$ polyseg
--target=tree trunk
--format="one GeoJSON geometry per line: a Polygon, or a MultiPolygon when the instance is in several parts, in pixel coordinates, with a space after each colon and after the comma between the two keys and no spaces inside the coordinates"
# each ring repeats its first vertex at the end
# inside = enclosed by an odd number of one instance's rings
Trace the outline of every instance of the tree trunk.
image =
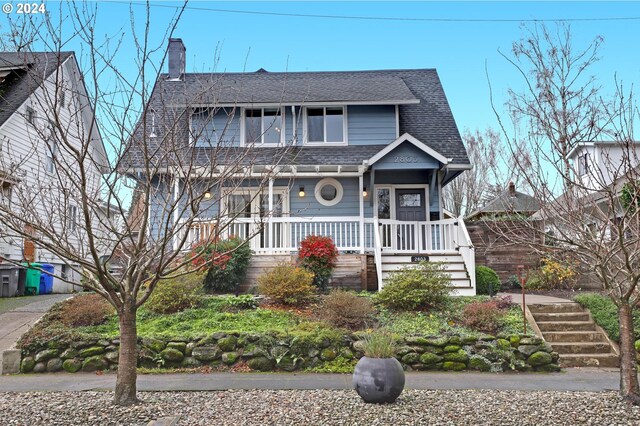
{"type": "Polygon", "coordinates": [[[623,398],[636,405],[640,405],[640,388],[638,380],[637,371],[636,351],[634,345],[634,331],[632,313],[632,309],[627,300],[621,302],[618,308],[619,320],[620,344],[620,391],[623,398]]]}
{"type": "Polygon", "coordinates": [[[119,317],[120,338],[119,359],[116,383],[114,404],[124,406],[134,404],[138,402],[136,385],[137,377],[137,335],[136,312],[135,306],[128,306],[126,302],[119,317]]]}

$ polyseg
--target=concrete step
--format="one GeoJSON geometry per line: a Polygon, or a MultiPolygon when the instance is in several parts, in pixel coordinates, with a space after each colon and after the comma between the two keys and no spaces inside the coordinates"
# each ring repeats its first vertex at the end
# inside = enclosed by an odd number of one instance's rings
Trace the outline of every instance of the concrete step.
{"type": "Polygon", "coordinates": [[[570,342],[564,343],[554,342],[552,345],[553,350],[561,354],[608,354],[612,353],[610,344],[607,342],[570,342]]]}
{"type": "Polygon", "coordinates": [[[619,367],[619,357],[614,354],[560,354],[560,365],[563,367],[600,367],[615,368],[619,367]]]}
{"type": "Polygon", "coordinates": [[[557,342],[567,343],[580,342],[607,342],[604,336],[602,333],[593,331],[555,331],[553,332],[547,332],[543,333],[544,339],[548,342],[553,345],[557,342]]]}
{"type": "Polygon", "coordinates": [[[584,308],[580,304],[572,302],[566,302],[568,303],[545,304],[529,304],[527,305],[529,309],[532,313],[563,313],[580,312],[584,312],[584,308]]]}
{"type": "Polygon", "coordinates": [[[564,321],[590,321],[591,318],[588,312],[579,312],[543,313],[537,312],[532,314],[537,322],[564,321]]]}
{"type": "Polygon", "coordinates": [[[539,328],[543,333],[547,331],[596,331],[596,327],[594,321],[575,321],[553,322],[540,322],[536,321],[539,328]]]}

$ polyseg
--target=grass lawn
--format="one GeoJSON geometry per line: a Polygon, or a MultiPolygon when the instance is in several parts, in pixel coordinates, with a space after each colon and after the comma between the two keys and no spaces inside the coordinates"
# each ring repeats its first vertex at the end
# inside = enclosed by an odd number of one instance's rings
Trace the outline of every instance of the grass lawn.
{"type": "MultiPolygon", "coordinates": [[[[304,309],[285,308],[269,306],[240,310],[229,310],[226,301],[233,296],[205,296],[200,307],[173,314],[155,314],[141,308],[138,313],[138,335],[144,337],[169,338],[173,337],[194,338],[202,337],[218,332],[269,333],[279,335],[297,335],[304,336],[341,335],[350,331],[336,328],[318,319],[313,311],[319,307],[313,305],[304,309]]],[[[475,335],[484,334],[484,331],[471,329],[462,325],[462,312],[465,306],[472,302],[488,300],[487,296],[458,297],[449,302],[445,309],[420,312],[410,312],[392,311],[378,307],[370,327],[383,326],[399,336],[424,335],[438,336],[445,334],[475,335]]],[[[57,306],[25,336],[25,343],[31,339],[44,340],[65,335],[75,339],[87,336],[113,338],[119,335],[117,315],[107,316],[106,321],[98,325],[73,327],[63,324],[61,308],[57,306]]],[[[522,333],[522,318],[520,309],[513,305],[505,314],[498,332],[515,333],[522,333]]],[[[84,296],[79,295],[73,303],[81,304],[84,296]]]]}

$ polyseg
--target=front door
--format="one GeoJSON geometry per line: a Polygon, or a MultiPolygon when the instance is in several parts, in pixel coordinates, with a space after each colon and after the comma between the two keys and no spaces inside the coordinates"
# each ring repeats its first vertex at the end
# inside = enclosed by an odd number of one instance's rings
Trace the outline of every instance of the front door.
{"type": "MultiPolygon", "coordinates": [[[[425,195],[424,187],[414,189],[396,189],[395,193],[396,197],[396,219],[399,221],[412,222],[421,222],[426,220],[425,195]]],[[[407,252],[418,252],[420,248],[419,240],[424,240],[424,228],[418,224],[412,223],[399,223],[395,225],[397,237],[396,242],[396,250],[407,252]],[[422,232],[422,237],[419,236],[422,232]]]]}
{"type": "Polygon", "coordinates": [[[426,221],[425,191],[424,188],[417,188],[415,189],[396,189],[396,219],[402,221],[426,221]]]}

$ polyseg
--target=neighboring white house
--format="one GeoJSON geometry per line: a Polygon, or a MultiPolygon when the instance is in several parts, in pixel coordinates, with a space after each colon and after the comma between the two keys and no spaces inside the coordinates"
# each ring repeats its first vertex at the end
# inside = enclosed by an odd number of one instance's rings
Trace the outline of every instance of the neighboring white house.
{"type": "MultiPolygon", "coordinates": [[[[18,52],[0,52],[0,174],[1,200],[6,210],[8,205],[12,213],[23,213],[25,205],[36,206],[38,213],[49,222],[52,229],[68,231],[68,240],[74,244],[82,244],[79,232],[74,232],[78,226],[79,205],[70,202],[61,194],[72,186],[64,184],[55,168],[66,167],[73,171],[73,161],[66,161],[64,144],[57,141],[64,137],[69,146],[81,146],[82,140],[90,142],[92,160],[87,179],[92,189],[90,197],[99,197],[102,175],[108,168],[107,155],[94,120],[94,114],[80,70],[73,52],[34,53],[18,52]],[[66,130],[63,136],[54,136],[55,127],[66,130]],[[59,121],[56,126],[51,121],[52,115],[59,121]]],[[[49,251],[35,247],[29,242],[9,230],[5,223],[0,223],[0,261],[18,262],[31,257],[35,262],[53,264],[57,275],[79,279],[69,264],[49,251]]],[[[66,292],[74,290],[74,286],[57,279],[54,282],[54,292],[66,292]]]]}
{"type": "Polygon", "coordinates": [[[631,144],[618,141],[597,141],[593,142],[582,142],[569,152],[568,157],[573,164],[575,175],[575,181],[580,182],[587,188],[596,191],[606,188],[616,180],[621,179],[626,171],[636,168],[640,162],[640,144],[636,142],[631,144]]]}

